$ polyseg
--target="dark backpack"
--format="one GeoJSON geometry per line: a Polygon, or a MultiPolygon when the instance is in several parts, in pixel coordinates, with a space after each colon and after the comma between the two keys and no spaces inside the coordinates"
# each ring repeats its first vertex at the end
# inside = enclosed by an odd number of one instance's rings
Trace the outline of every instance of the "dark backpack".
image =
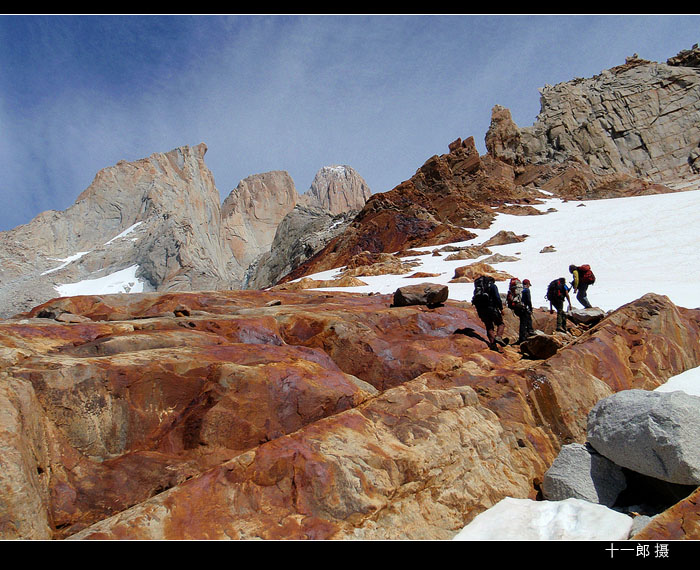
{"type": "Polygon", "coordinates": [[[544,298],[550,301],[554,301],[563,300],[565,297],[564,286],[559,279],[555,279],[548,285],[547,292],[544,298]]]}
{"type": "Polygon", "coordinates": [[[591,266],[586,264],[577,267],[578,272],[579,276],[579,283],[584,284],[591,285],[595,283],[595,276],[590,267],[591,266]]]}
{"type": "Polygon", "coordinates": [[[474,293],[472,299],[472,304],[478,309],[483,309],[489,307],[491,304],[491,297],[489,292],[491,283],[491,280],[486,276],[479,276],[474,282],[474,293]]]}

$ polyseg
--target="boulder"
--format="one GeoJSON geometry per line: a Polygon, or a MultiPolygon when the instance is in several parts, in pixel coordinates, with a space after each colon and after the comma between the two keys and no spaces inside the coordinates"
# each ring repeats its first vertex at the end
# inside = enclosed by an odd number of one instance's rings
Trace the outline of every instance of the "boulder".
{"type": "Polygon", "coordinates": [[[588,440],[597,451],[619,465],[645,475],[673,483],[687,485],[700,484],[700,449],[697,444],[700,439],[700,397],[689,395],[683,392],[658,392],[634,389],[622,391],[603,399],[594,406],[589,415],[587,432],[588,440]]]}
{"type": "Polygon", "coordinates": [[[429,307],[434,307],[442,304],[448,299],[449,293],[448,287],[444,285],[429,283],[422,283],[398,288],[394,293],[393,306],[400,307],[414,305],[425,305],[429,307]]]}
{"type": "Polygon", "coordinates": [[[449,282],[460,283],[473,283],[479,276],[484,275],[492,277],[497,281],[505,281],[513,278],[510,274],[496,269],[486,263],[479,262],[468,265],[455,268],[455,270],[453,279],[449,282]]]}
{"type": "Polygon", "coordinates": [[[562,336],[553,334],[549,335],[537,330],[535,333],[520,344],[521,353],[533,359],[546,359],[552,356],[566,344],[562,336]]]}
{"type": "Polygon", "coordinates": [[[503,245],[522,242],[526,239],[527,235],[516,235],[514,232],[510,231],[501,230],[481,245],[487,247],[499,245],[503,245]]]}
{"type": "Polygon", "coordinates": [[[594,503],[612,507],[620,492],[626,488],[626,478],[621,468],[608,459],[599,454],[589,446],[575,443],[564,446],[554,462],[545,474],[542,486],[543,495],[548,500],[564,500],[570,498],[582,499],[594,503]]]}
{"type": "Polygon", "coordinates": [[[603,506],[572,498],[560,501],[536,501],[507,497],[490,509],[478,515],[474,520],[455,536],[454,540],[474,541],[487,540],[530,540],[626,540],[629,536],[633,522],[633,518],[603,506]]]}
{"type": "Polygon", "coordinates": [[[573,308],[566,312],[567,319],[572,322],[579,325],[592,326],[598,323],[604,318],[606,313],[602,309],[595,307],[589,308],[573,308]]]}

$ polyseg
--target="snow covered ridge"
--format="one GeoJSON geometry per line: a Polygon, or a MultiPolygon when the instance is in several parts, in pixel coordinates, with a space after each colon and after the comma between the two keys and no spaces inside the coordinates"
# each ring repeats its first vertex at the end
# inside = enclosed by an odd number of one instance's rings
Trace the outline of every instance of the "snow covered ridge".
{"type": "MultiPolygon", "coordinates": [[[[496,269],[517,277],[531,280],[534,306],[547,306],[544,296],[548,282],[558,277],[572,278],[567,269],[570,264],[590,264],[598,280],[589,290],[589,299],[593,305],[605,310],[613,310],[650,292],[667,295],[675,305],[691,308],[700,306],[697,288],[700,278],[700,252],[696,246],[700,235],[700,183],[696,181],[689,190],[673,193],[588,201],[564,201],[553,198],[536,207],[541,211],[554,210],[540,216],[520,216],[499,214],[490,228],[472,230],[478,238],[450,245],[461,246],[480,244],[498,232],[504,230],[527,236],[524,242],[489,247],[496,253],[517,258],[517,260],[490,264],[496,269]]],[[[451,300],[470,301],[474,286],[469,283],[449,283],[457,267],[482,261],[486,256],[469,261],[449,261],[426,254],[440,248],[431,246],[415,249],[425,251],[426,255],[408,259],[420,263],[414,271],[440,274],[428,281],[449,285],[451,300]]],[[[399,287],[415,282],[404,275],[362,276],[366,286],[347,288],[330,288],[322,289],[391,294],[399,287]]],[[[307,276],[319,280],[333,279],[339,270],[331,270],[307,276]]],[[[500,291],[505,293],[506,281],[498,283],[500,291]]]]}

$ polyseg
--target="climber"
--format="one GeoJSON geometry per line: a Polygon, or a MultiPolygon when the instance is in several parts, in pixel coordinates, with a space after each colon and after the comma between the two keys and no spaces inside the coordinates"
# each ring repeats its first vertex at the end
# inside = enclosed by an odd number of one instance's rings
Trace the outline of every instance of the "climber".
{"type": "Polygon", "coordinates": [[[507,339],[502,338],[505,327],[502,314],[503,307],[499,291],[495,283],[495,278],[488,276],[479,276],[474,283],[474,293],[472,299],[472,303],[477,310],[477,314],[484,324],[486,330],[490,349],[502,352],[501,346],[506,346],[508,343],[507,339]]]}
{"type": "Polygon", "coordinates": [[[572,287],[578,301],[582,304],[584,308],[591,308],[591,305],[587,297],[587,290],[589,286],[595,283],[595,277],[589,265],[585,265],[577,266],[573,264],[569,266],[569,271],[573,276],[572,287]]]}
{"type": "Polygon", "coordinates": [[[512,278],[510,284],[509,291],[507,297],[507,305],[519,319],[519,337],[516,344],[520,344],[530,336],[534,334],[532,323],[532,307],[530,287],[531,283],[529,279],[523,279],[522,284],[518,278],[512,278]]]}
{"type": "Polygon", "coordinates": [[[566,328],[566,315],[564,311],[564,300],[568,300],[569,310],[571,310],[571,302],[568,291],[568,287],[564,276],[554,280],[549,284],[545,298],[550,302],[550,314],[554,312],[553,307],[557,310],[557,317],[556,330],[562,332],[568,332],[566,328]]]}

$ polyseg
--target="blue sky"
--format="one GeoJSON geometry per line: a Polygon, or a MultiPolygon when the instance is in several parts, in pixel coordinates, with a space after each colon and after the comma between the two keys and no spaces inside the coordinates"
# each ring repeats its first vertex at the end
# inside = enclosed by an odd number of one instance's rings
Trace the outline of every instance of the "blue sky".
{"type": "Polygon", "coordinates": [[[539,88],[579,77],[590,77],[621,63],[631,54],[661,62],[700,41],[700,16],[564,15],[358,15],[66,16],[0,16],[0,190],[4,206],[0,212],[0,232],[25,223],[43,210],[68,208],[102,168],[185,145],[208,144],[207,162],[223,199],[246,176],[273,170],[287,170],[301,194],[307,190],[316,172],[324,165],[347,164],[359,171],[374,192],[385,192],[410,177],[432,155],[445,153],[451,140],[473,136],[482,152],[493,105],[508,106],[518,126],[531,126],[539,110],[539,88]]]}

